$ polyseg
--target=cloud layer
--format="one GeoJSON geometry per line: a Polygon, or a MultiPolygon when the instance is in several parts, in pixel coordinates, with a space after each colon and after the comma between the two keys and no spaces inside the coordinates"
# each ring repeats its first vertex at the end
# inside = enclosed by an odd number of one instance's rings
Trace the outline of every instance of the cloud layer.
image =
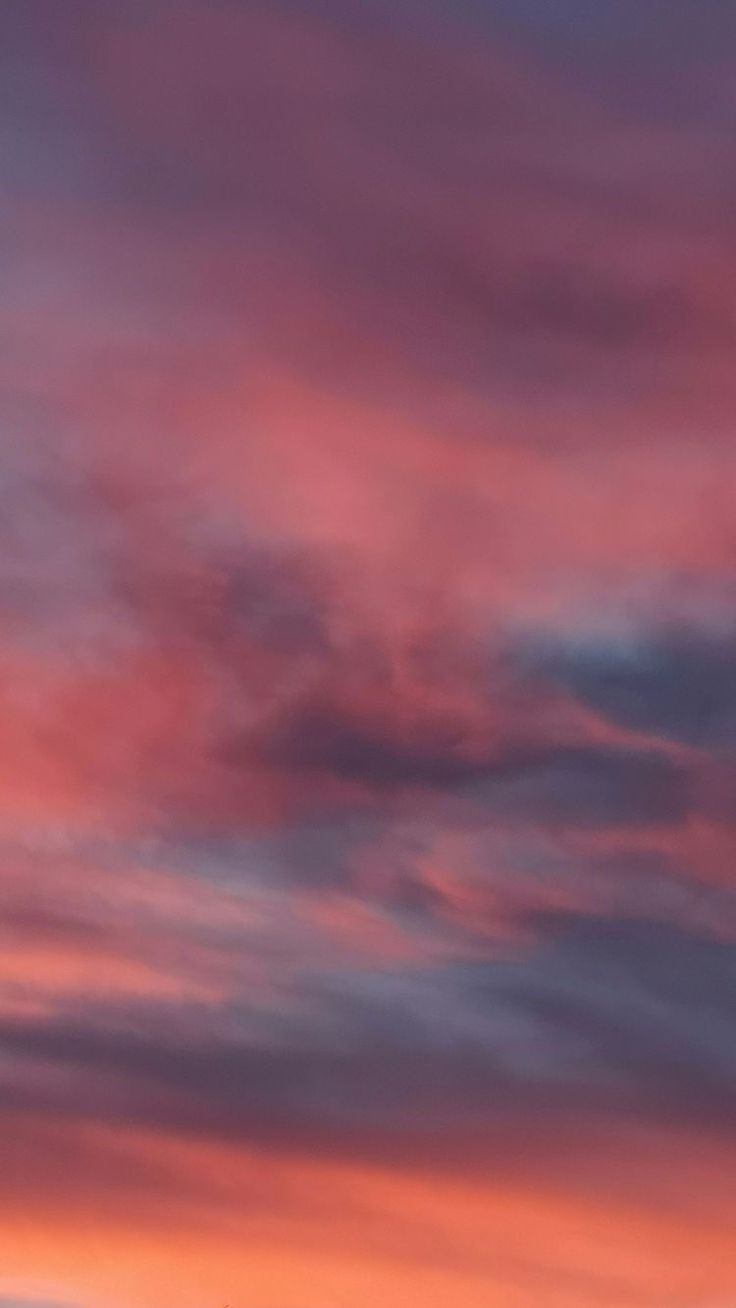
{"type": "Polygon", "coordinates": [[[205,1303],[291,1308],[374,1302],[462,1308],[706,1308],[735,1294],[736,1030],[736,633],[732,157],[736,23],[726,2],[587,6],[577,0],[337,4],[329,0],[5,1],[0,26],[6,216],[0,236],[0,707],[0,930],[0,1308],[201,1308],[205,1303]]]}

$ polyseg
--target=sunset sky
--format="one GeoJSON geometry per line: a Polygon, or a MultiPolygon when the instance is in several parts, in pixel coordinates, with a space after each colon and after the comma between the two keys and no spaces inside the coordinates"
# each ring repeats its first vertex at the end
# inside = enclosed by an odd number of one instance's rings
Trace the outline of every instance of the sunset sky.
{"type": "Polygon", "coordinates": [[[735,1308],[736,1282],[736,7],[733,0],[0,0],[0,395],[0,1308],[609,1308],[735,1308]]]}

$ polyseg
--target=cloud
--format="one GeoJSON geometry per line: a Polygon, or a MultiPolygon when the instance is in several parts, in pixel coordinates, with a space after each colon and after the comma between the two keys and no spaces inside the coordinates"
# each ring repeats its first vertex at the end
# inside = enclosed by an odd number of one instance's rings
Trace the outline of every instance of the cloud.
{"type": "Polygon", "coordinates": [[[705,748],[731,750],[736,736],[736,645],[732,633],[712,634],[700,627],[663,627],[641,631],[627,642],[607,646],[592,639],[551,649],[543,662],[549,673],[597,711],[626,726],[659,734],[665,738],[705,748]]]}
{"type": "MultiPolygon", "coordinates": [[[[655,750],[595,745],[585,740],[568,744],[525,740],[527,709],[519,723],[511,719],[501,727],[509,736],[489,741],[470,735],[461,715],[429,709],[407,729],[402,724],[401,700],[390,701],[383,722],[376,713],[365,713],[359,698],[354,709],[319,701],[289,707],[285,720],[269,722],[262,748],[267,761],[354,782],[379,794],[386,791],[422,789],[468,795],[491,813],[513,820],[555,824],[610,825],[643,825],[683,820],[690,808],[687,772],[655,750]]],[[[228,757],[238,759],[237,742],[228,747],[228,757]]],[[[367,683],[365,701],[370,706],[371,683],[367,683]]],[[[242,745],[248,758],[254,741],[242,745]]],[[[539,697],[540,712],[544,711],[544,698],[539,697]]]]}
{"type": "Polygon", "coordinates": [[[5,1105],[139,1123],[286,1147],[301,1141],[345,1153],[402,1150],[429,1159],[477,1134],[479,1150],[511,1150],[531,1124],[617,1114],[639,1121],[668,1121],[691,1127],[713,1122],[731,1131],[736,1058],[733,1036],[734,945],[652,922],[570,914],[549,914],[532,919],[537,939],[520,953],[506,950],[497,958],[400,971],[336,971],[301,979],[294,995],[268,1014],[268,1036],[252,1043],[245,1034],[250,1023],[247,1004],[233,1010],[228,1030],[215,1037],[210,1016],[192,1026],[185,1038],[156,1024],[147,1032],[109,1005],[47,1020],[3,1020],[0,1039],[8,1054],[21,1060],[19,1088],[4,1090],[5,1105]],[[74,1074],[59,1096],[42,1070],[66,1067],[74,1074]]]}
{"type": "Polygon", "coordinates": [[[14,1297],[0,1296],[0,1308],[74,1308],[70,1303],[57,1300],[44,1299],[26,1296],[20,1297],[14,1297]]]}
{"type": "Polygon", "coordinates": [[[691,1303],[730,1274],[728,1169],[735,1145],[733,502],[734,318],[730,202],[733,13],[724,0],[594,6],[577,1],[152,0],[115,7],[96,0],[7,0],[0,15],[7,217],[0,238],[0,861],[0,1114],[5,1144],[0,1189],[0,1263],[16,1276],[2,1291],[89,1303],[200,1308],[224,1262],[236,1289],[268,1308],[419,1299],[430,1308],[473,1308],[497,1297],[520,1308],[691,1303]]]}

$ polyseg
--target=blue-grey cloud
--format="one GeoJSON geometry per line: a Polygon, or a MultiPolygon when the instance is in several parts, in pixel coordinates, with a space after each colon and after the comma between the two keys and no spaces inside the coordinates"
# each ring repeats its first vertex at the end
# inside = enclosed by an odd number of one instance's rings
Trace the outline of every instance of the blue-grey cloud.
{"type": "Polygon", "coordinates": [[[550,675],[606,717],[622,725],[659,734],[668,739],[708,748],[732,748],[736,742],[736,639],[733,634],[711,635],[701,628],[662,627],[613,645],[597,640],[558,645],[540,658],[541,665],[550,675]]]}
{"type": "Polygon", "coordinates": [[[227,1027],[216,1037],[204,1012],[185,1039],[164,1027],[146,1033],[138,1019],[105,1005],[46,1021],[4,1021],[0,1026],[0,1045],[27,1065],[30,1080],[4,1089],[5,1108],[45,1106],[47,1111],[126,1119],[231,1137],[268,1139],[274,1145],[319,1140],[337,1151],[393,1150],[401,1140],[409,1151],[429,1159],[461,1140],[469,1128],[486,1131],[492,1149],[536,1119],[586,1114],[734,1128],[736,951],[732,944],[647,920],[556,914],[534,918],[538,941],[520,955],[406,971],[342,971],[303,979],[298,1006],[269,1015],[268,1039],[250,1043],[248,1006],[233,1010],[227,1027]],[[33,1075],[35,1061],[77,1070],[68,1091],[55,1101],[33,1075]]]}

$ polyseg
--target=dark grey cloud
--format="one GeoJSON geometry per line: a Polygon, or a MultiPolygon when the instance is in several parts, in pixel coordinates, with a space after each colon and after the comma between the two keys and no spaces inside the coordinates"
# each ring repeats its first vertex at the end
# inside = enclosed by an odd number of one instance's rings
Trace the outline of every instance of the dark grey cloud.
{"type": "MultiPolygon", "coordinates": [[[[515,745],[513,739],[484,753],[467,748],[461,722],[428,720],[422,733],[408,739],[389,730],[389,724],[370,725],[327,703],[316,701],[290,710],[285,720],[273,723],[260,745],[265,758],[281,765],[343,778],[379,792],[425,788],[470,797],[492,812],[510,819],[556,824],[609,825],[640,825],[681,820],[687,813],[691,804],[687,773],[654,750],[592,746],[515,745]]],[[[233,741],[225,751],[234,760],[242,747],[248,757],[254,743],[233,741]]]]}
{"type": "Polygon", "coordinates": [[[736,743],[736,637],[732,634],[719,636],[697,627],[668,629],[664,627],[615,645],[596,641],[562,644],[541,655],[540,665],[555,679],[603,715],[623,725],[659,734],[666,738],[708,748],[732,748],[736,743]]]}
{"type": "Polygon", "coordinates": [[[387,729],[378,725],[373,729],[327,703],[314,703],[292,712],[283,724],[276,722],[263,747],[266,757],[299,767],[332,773],[369,786],[424,786],[451,787],[485,774],[489,765],[488,760],[475,760],[467,755],[455,738],[460,728],[452,722],[435,730],[434,737],[424,742],[392,738],[387,729]]]}
{"type": "MultiPolygon", "coordinates": [[[[659,61],[664,64],[692,60],[705,52],[718,53],[719,43],[736,36],[736,21],[728,0],[680,0],[673,6],[665,0],[654,0],[645,10],[633,0],[622,0],[614,9],[604,6],[589,6],[582,0],[478,0],[474,10],[492,20],[500,20],[532,42],[548,45],[555,40],[566,49],[585,51],[590,58],[597,52],[604,58],[611,57],[612,47],[627,48],[644,39],[660,39],[659,61]]],[[[653,51],[647,50],[651,67],[653,51]]]]}
{"type": "Polygon", "coordinates": [[[37,1022],[3,1021],[0,1045],[29,1069],[28,1084],[5,1085],[2,1101],[10,1108],[44,1106],[47,1110],[162,1123],[177,1128],[287,1144],[299,1139],[346,1151],[403,1149],[429,1158],[475,1131],[498,1149],[507,1130],[523,1131],[532,1121],[592,1116],[736,1127],[736,948],[732,943],[652,921],[553,913],[533,920],[538,940],[522,952],[486,960],[395,972],[343,972],[305,977],[295,1009],[283,1008],[269,1019],[268,1040],[254,1045],[237,1034],[237,1010],[218,1037],[204,1011],[185,1036],[169,1024],[147,1034],[105,1006],[37,1022]],[[37,1066],[76,1069],[65,1096],[32,1070],[37,1066]]]}
{"type": "Polygon", "coordinates": [[[611,748],[587,746],[573,747],[557,746],[511,757],[489,776],[487,789],[482,792],[490,810],[515,820],[554,825],[607,826],[643,826],[681,821],[691,808],[689,781],[685,772],[656,752],[642,749],[611,748]]]}

